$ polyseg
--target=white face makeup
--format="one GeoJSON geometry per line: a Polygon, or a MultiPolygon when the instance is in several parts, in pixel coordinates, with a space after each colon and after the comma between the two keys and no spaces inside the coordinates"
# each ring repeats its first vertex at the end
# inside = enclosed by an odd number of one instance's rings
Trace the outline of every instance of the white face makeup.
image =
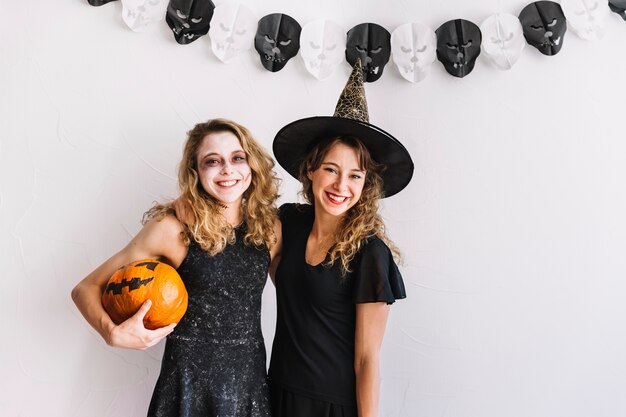
{"type": "Polygon", "coordinates": [[[233,133],[227,131],[210,133],[204,137],[197,151],[197,170],[200,182],[204,190],[220,203],[240,205],[244,194],[251,184],[252,172],[247,160],[247,156],[238,139],[233,133]]]}
{"type": "Polygon", "coordinates": [[[229,63],[242,52],[250,49],[254,42],[254,38],[257,27],[257,19],[251,10],[243,4],[238,3],[224,2],[216,7],[211,21],[211,25],[208,33],[211,40],[211,48],[216,57],[225,63],[229,63]]]}
{"type": "Polygon", "coordinates": [[[167,8],[168,0],[122,0],[122,18],[125,24],[132,30],[136,32],[142,32],[155,23],[164,20],[167,8]]]}
{"type": "Polygon", "coordinates": [[[523,29],[519,19],[513,15],[505,13],[498,13],[488,17],[479,27],[483,35],[482,40],[482,51],[498,69],[505,70],[511,69],[520,57],[524,48],[526,43],[523,33],[523,29]]]}
{"type": "Polygon", "coordinates": [[[602,2],[598,0],[561,0],[561,6],[567,19],[568,26],[581,38],[585,40],[599,40],[604,36],[606,29],[606,20],[611,10],[607,6],[606,1],[602,2]]]}
{"type": "Polygon", "coordinates": [[[436,60],[436,51],[437,41],[435,32],[425,25],[418,23],[408,23],[402,25],[395,29],[391,35],[391,44],[392,58],[399,71],[403,78],[413,83],[423,80],[428,75],[431,64],[436,60]]]}
{"type": "Polygon", "coordinates": [[[303,27],[300,37],[300,55],[304,62],[306,69],[315,77],[321,80],[326,78],[331,75],[338,65],[343,62],[346,45],[346,37],[345,30],[332,21],[321,19],[309,23],[303,27]]]}

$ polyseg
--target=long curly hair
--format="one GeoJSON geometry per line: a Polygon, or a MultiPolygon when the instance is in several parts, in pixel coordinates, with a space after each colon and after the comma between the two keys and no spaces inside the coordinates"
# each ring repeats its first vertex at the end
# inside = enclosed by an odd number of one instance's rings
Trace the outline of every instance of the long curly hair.
{"type": "Polygon", "coordinates": [[[340,262],[341,270],[344,276],[351,271],[350,264],[368,237],[376,236],[385,242],[398,262],[401,258],[399,250],[387,236],[384,222],[379,212],[379,202],[381,198],[383,181],[380,175],[385,167],[374,160],[369,151],[359,139],[348,136],[340,137],[332,137],[321,141],[311,149],[300,165],[299,179],[303,186],[300,193],[307,203],[314,205],[314,197],[312,189],[312,182],[307,175],[309,171],[314,171],[320,167],[324,159],[333,146],[337,144],[344,144],[356,151],[360,169],[366,171],[364,185],[361,196],[357,203],[343,215],[336,232],[336,241],[331,250],[327,264],[331,267],[336,261],[340,262]]]}
{"type": "MultiPolygon", "coordinates": [[[[205,191],[199,179],[197,161],[197,152],[203,140],[208,134],[222,132],[232,132],[238,139],[247,157],[247,161],[252,172],[251,184],[244,193],[241,208],[241,215],[247,226],[247,232],[244,238],[244,244],[254,246],[273,245],[276,241],[273,228],[277,213],[275,202],[278,197],[278,189],[279,181],[274,170],[274,161],[255,139],[247,128],[231,120],[217,118],[196,125],[188,133],[178,173],[179,186],[181,193],[179,197],[186,205],[190,212],[185,226],[186,232],[182,238],[187,246],[192,238],[202,249],[213,256],[223,251],[227,245],[235,242],[235,235],[233,227],[229,225],[224,216],[220,215],[221,203],[205,191]]],[[[157,204],[144,214],[144,223],[151,218],[159,219],[166,215],[175,213],[171,202],[166,204],[157,204]]]]}

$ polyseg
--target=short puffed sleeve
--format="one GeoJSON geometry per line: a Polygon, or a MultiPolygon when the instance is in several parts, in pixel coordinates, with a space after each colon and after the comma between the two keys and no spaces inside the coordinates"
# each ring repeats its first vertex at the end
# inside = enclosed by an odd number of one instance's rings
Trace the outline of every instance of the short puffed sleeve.
{"type": "Polygon", "coordinates": [[[356,261],[352,268],[353,290],[353,299],[354,303],[386,302],[390,304],[394,303],[396,299],[401,299],[406,298],[406,294],[403,280],[400,272],[387,245],[380,238],[374,237],[368,240],[355,259],[356,261]]]}
{"type": "Polygon", "coordinates": [[[283,203],[279,208],[279,217],[281,221],[282,222],[283,222],[288,219],[291,214],[295,210],[296,206],[296,204],[292,203],[283,203]]]}
{"type": "Polygon", "coordinates": [[[310,225],[314,219],[314,212],[311,205],[306,204],[286,203],[279,206],[279,215],[282,225],[283,238],[284,237],[292,232],[298,231],[307,225],[310,225]]]}

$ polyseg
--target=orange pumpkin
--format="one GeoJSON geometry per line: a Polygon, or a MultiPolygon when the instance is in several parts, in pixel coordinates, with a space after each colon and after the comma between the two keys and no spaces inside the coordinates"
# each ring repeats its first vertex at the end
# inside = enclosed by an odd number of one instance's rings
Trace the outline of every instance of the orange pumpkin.
{"type": "Polygon", "coordinates": [[[188,295],[182,280],[175,269],[169,265],[152,259],[146,259],[133,262],[118,269],[109,280],[102,297],[102,304],[113,321],[118,325],[136,313],[145,300],[150,299],[153,304],[144,318],[144,324],[147,329],[154,329],[165,326],[171,323],[178,323],[186,311],[188,302],[188,295]]]}

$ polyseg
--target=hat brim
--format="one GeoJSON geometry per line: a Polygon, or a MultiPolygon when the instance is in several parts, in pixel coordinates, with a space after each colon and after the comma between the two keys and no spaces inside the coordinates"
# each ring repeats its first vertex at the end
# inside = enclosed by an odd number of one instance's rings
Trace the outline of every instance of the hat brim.
{"type": "Polygon", "coordinates": [[[387,132],[371,124],[356,120],[334,116],[317,116],[297,120],[283,127],[277,134],[273,142],[273,151],[277,162],[292,176],[298,180],[300,165],[309,151],[323,139],[339,136],[352,136],[362,141],[376,162],[385,166],[381,176],[383,180],[383,198],[393,196],[406,187],[412,178],[414,167],[410,154],[400,142],[387,132]]]}

